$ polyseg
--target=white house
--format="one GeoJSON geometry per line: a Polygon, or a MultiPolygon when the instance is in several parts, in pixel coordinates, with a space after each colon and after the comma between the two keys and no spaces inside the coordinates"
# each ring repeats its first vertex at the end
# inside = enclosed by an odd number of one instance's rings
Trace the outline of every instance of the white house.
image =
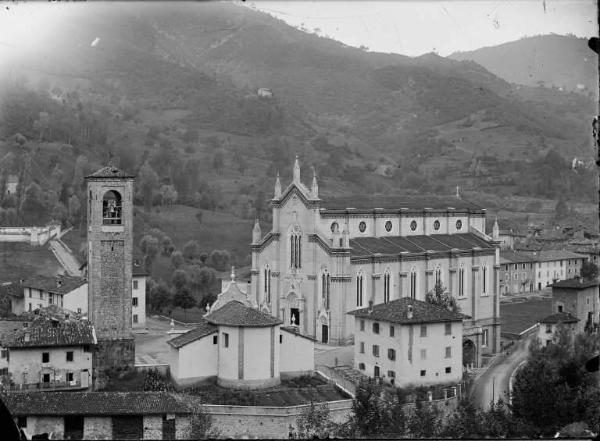
{"type": "Polygon", "coordinates": [[[379,377],[392,384],[400,386],[458,382],[462,379],[463,344],[462,339],[464,315],[425,302],[409,298],[402,298],[384,304],[380,304],[349,312],[355,319],[354,367],[370,376],[379,377]]]}
{"type": "Polygon", "coordinates": [[[14,384],[12,388],[23,389],[86,389],[91,385],[92,361],[92,349],[97,342],[94,329],[90,322],[70,317],[61,320],[57,317],[42,315],[35,319],[28,327],[15,332],[12,338],[6,340],[3,344],[8,350],[8,374],[14,384]]]}
{"type": "MultiPolygon", "coordinates": [[[[54,277],[37,275],[13,282],[7,282],[0,284],[0,292],[11,298],[11,312],[17,315],[53,305],[81,314],[86,315],[88,310],[88,282],[86,278],[61,275],[54,277]]],[[[138,265],[134,264],[132,268],[132,328],[144,328],[146,320],[146,279],[148,274],[138,265]]]]}
{"type": "Polygon", "coordinates": [[[539,320],[538,333],[538,337],[543,346],[546,346],[553,341],[559,326],[564,326],[570,331],[573,336],[577,333],[577,324],[580,320],[578,318],[567,312],[557,312],[539,320]]]}
{"type": "Polygon", "coordinates": [[[18,183],[19,181],[18,177],[15,175],[9,175],[6,182],[5,191],[7,195],[16,195],[18,183]]]}
{"type": "Polygon", "coordinates": [[[282,321],[258,309],[238,287],[233,280],[225,292],[220,294],[212,306],[208,308],[209,312],[197,327],[169,341],[170,349],[170,372],[173,379],[178,385],[183,386],[194,384],[210,378],[216,378],[219,385],[227,387],[254,389],[274,386],[280,383],[281,376],[305,374],[314,371],[314,340],[301,335],[292,328],[281,328],[282,321]]]}

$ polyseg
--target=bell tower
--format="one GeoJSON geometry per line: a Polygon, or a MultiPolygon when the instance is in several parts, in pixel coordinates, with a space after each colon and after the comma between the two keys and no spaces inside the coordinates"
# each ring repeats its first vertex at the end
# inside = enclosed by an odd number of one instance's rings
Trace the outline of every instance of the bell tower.
{"type": "Polygon", "coordinates": [[[94,326],[98,342],[97,350],[94,354],[94,379],[107,369],[133,367],[135,359],[135,348],[132,330],[132,302],[131,298],[132,282],[133,212],[133,176],[111,166],[107,166],[86,177],[87,184],[88,208],[87,234],[88,242],[88,317],[94,326]]]}

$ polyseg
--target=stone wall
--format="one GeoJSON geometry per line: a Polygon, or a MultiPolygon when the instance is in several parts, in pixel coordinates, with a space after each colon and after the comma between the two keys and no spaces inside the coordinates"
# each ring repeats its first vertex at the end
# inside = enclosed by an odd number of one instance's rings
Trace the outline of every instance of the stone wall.
{"type": "MultiPolygon", "coordinates": [[[[212,417],[213,427],[221,438],[288,438],[290,424],[295,428],[297,418],[308,405],[281,407],[237,406],[215,405],[205,405],[205,409],[212,417]]],[[[341,423],[348,419],[352,405],[352,399],[328,402],[331,420],[341,423]]]]}
{"type": "Polygon", "coordinates": [[[60,225],[49,225],[44,227],[0,227],[0,242],[17,242],[28,243],[33,246],[43,246],[52,238],[60,234],[61,230],[60,225]]]}
{"type": "Polygon", "coordinates": [[[64,436],[64,421],[63,417],[54,417],[46,416],[42,417],[34,416],[29,416],[27,419],[27,426],[25,429],[28,434],[33,435],[33,434],[52,433],[51,439],[62,439],[64,436]]]}
{"type": "Polygon", "coordinates": [[[149,439],[158,440],[162,439],[163,429],[163,419],[162,415],[147,415],[143,417],[143,439],[149,439]]]}

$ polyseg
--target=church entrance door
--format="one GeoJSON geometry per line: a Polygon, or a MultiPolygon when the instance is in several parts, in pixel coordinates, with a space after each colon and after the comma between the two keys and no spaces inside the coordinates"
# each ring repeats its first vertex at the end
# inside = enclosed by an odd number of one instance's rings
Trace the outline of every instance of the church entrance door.
{"type": "Polygon", "coordinates": [[[322,325],[322,343],[328,343],[328,326],[326,325],[322,325]]]}
{"type": "Polygon", "coordinates": [[[300,316],[299,309],[297,308],[290,308],[290,322],[291,324],[296,326],[300,326],[300,316]]]}

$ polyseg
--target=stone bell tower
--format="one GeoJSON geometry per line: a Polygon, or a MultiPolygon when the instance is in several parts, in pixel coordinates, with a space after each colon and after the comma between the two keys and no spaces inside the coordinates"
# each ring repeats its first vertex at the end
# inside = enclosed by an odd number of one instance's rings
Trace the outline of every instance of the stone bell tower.
{"type": "Polygon", "coordinates": [[[132,282],[133,212],[133,176],[111,166],[107,166],[86,177],[88,201],[88,233],[88,317],[94,326],[98,343],[94,358],[94,380],[108,369],[119,367],[123,368],[133,368],[135,357],[135,348],[132,330],[132,302],[131,298],[132,282]]]}

